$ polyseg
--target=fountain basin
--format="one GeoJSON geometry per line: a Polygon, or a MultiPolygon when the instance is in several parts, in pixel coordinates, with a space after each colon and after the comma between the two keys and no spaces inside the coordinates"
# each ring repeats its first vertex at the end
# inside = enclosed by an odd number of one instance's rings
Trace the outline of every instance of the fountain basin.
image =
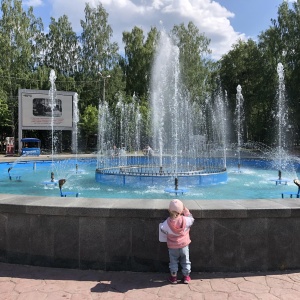
{"type": "Polygon", "coordinates": [[[152,167],[150,171],[140,166],[130,166],[122,169],[118,168],[112,168],[96,169],[95,178],[96,182],[103,183],[111,184],[128,185],[147,185],[145,186],[154,185],[165,186],[174,184],[174,179],[177,178],[180,185],[187,185],[191,186],[204,185],[215,184],[227,181],[227,172],[223,170],[217,173],[205,173],[205,170],[201,171],[197,171],[174,173],[169,173],[161,174],[159,171],[159,167],[154,168],[154,172],[152,167]],[[140,172],[131,172],[135,168],[140,169],[140,172]]]}
{"type": "MultiPolygon", "coordinates": [[[[167,210],[169,201],[174,195],[164,199],[155,198],[149,199],[142,197],[138,199],[68,197],[64,198],[49,196],[50,190],[46,189],[48,194],[39,196],[27,195],[0,194],[0,262],[54,267],[103,270],[152,271],[168,272],[168,256],[166,244],[158,242],[158,224],[168,216],[167,210]]],[[[300,213],[300,199],[294,198],[279,199],[281,187],[269,183],[269,189],[277,189],[278,199],[255,199],[241,200],[237,199],[201,200],[197,199],[191,200],[181,199],[196,219],[191,231],[190,253],[194,272],[237,272],[300,269],[300,242],[298,238],[300,231],[299,221],[300,213]]],[[[27,167],[33,173],[40,169],[39,164],[34,171],[29,161],[22,164],[22,168],[27,167]]],[[[15,183],[6,178],[0,183],[15,186],[23,183],[15,183]]],[[[242,166],[255,163],[257,161],[245,160],[242,166]]],[[[265,166],[269,162],[259,161],[258,165],[265,166]]],[[[61,161],[57,163],[64,169],[66,165],[61,161]]],[[[220,186],[217,186],[218,190],[212,187],[218,195],[220,186]]],[[[52,162],[45,162],[49,167],[52,162]]],[[[6,164],[5,171],[10,164],[6,164]]]]}
{"type": "MultiPolygon", "coordinates": [[[[217,176],[227,176],[228,180],[222,183],[192,186],[183,182],[184,177],[178,179],[178,189],[189,189],[183,194],[185,200],[209,199],[219,200],[224,199],[230,200],[243,199],[254,200],[258,198],[265,199],[276,199],[286,192],[297,192],[297,187],[292,183],[293,179],[299,177],[300,167],[299,163],[294,164],[296,173],[290,173],[283,171],[282,175],[290,180],[287,185],[277,185],[269,179],[275,178],[278,170],[272,168],[271,161],[267,160],[250,158],[243,158],[241,166],[241,173],[234,172],[237,164],[237,159],[227,159],[227,173],[221,173],[217,176]]],[[[55,181],[64,178],[66,182],[63,187],[63,192],[75,192],[80,194],[80,197],[92,199],[98,198],[100,194],[102,198],[139,199],[165,199],[167,202],[174,194],[166,193],[165,189],[174,189],[175,183],[175,179],[170,176],[170,178],[161,178],[167,180],[161,187],[159,182],[155,185],[149,183],[152,178],[146,178],[132,177],[135,183],[122,185],[121,176],[117,176],[120,180],[120,184],[100,183],[95,181],[96,160],[95,156],[89,155],[81,155],[76,161],[73,155],[55,157],[53,169],[55,176],[55,181]],[[74,167],[78,164],[80,172],[74,167]],[[145,179],[145,184],[140,183],[145,179]]],[[[48,184],[46,186],[45,182],[51,182],[52,162],[48,160],[47,155],[34,158],[26,158],[26,161],[19,160],[23,158],[12,158],[6,157],[7,162],[0,163],[0,182],[1,192],[9,194],[30,195],[48,197],[60,196],[58,185],[48,184]],[[16,176],[20,176],[21,180],[16,180],[16,176]],[[12,167],[10,174],[6,171],[12,167]],[[9,179],[9,174],[12,176],[12,180],[9,179]]],[[[205,180],[214,174],[203,174],[201,179],[205,180]]],[[[114,175],[105,175],[108,181],[114,175]]],[[[194,178],[186,176],[188,181],[194,178]]],[[[182,198],[182,193],[177,195],[182,198]]],[[[127,176],[126,180],[132,179],[127,176]]]]}
{"type": "Polygon", "coordinates": [[[221,159],[217,160],[207,159],[203,160],[200,158],[195,159],[183,158],[178,159],[178,163],[177,170],[169,157],[164,158],[162,166],[159,163],[159,159],[156,157],[140,157],[128,156],[128,157],[109,159],[104,162],[102,167],[96,169],[95,174],[95,178],[96,182],[116,185],[128,185],[137,186],[146,185],[146,186],[153,185],[166,187],[174,184],[175,177],[177,178],[179,185],[197,186],[223,183],[227,181],[227,173],[226,168],[219,166],[223,164],[221,159]]]}
{"type": "MultiPolygon", "coordinates": [[[[156,199],[101,199],[45,197],[0,194],[0,262],[52,267],[105,270],[116,271],[168,272],[168,253],[166,244],[158,241],[158,224],[168,216],[168,201],[156,199]]],[[[195,222],[191,230],[190,254],[193,272],[230,272],[288,270],[300,269],[300,242],[298,238],[300,231],[299,221],[300,213],[300,199],[275,199],[269,200],[258,199],[254,200],[182,200],[194,215],[195,222]]]]}

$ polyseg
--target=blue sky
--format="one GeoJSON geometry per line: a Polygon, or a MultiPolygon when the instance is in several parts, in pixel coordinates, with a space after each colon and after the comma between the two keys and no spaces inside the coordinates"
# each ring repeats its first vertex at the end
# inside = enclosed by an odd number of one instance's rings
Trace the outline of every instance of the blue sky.
{"type": "Polygon", "coordinates": [[[256,37],[259,33],[267,29],[271,24],[271,18],[276,19],[279,5],[282,3],[282,0],[222,0],[218,0],[219,3],[224,6],[230,11],[234,12],[235,16],[230,20],[233,27],[237,31],[245,33],[248,36],[252,36],[256,37]]]}
{"type": "MultiPolygon", "coordinates": [[[[204,34],[211,39],[210,48],[213,50],[212,57],[217,59],[230,50],[232,45],[239,39],[245,40],[249,38],[256,39],[259,34],[267,29],[271,24],[271,18],[276,19],[278,7],[283,1],[292,2],[296,0],[180,0],[103,0],[101,3],[109,15],[108,21],[112,28],[114,33],[113,40],[118,42],[120,48],[123,48],[122,39],[122,31],[131,31],[134,26],[141,27],[146,34],[152,26],[169,30],[175,25],[191,21],[199,28],[200,32],[204,34]]],[[[25,9],[29,5],[33,6],[35,15],[42,18],[45,26],[46,32],[51,16],[57,20],[60,16],[66,14],[72,24],[73,30],[80,34],[81,29],[79,20],[84,19],[84,9],[86,1],[93,7],[98,3],[98,0],[23,0],[23,5],[25,9]]]]}

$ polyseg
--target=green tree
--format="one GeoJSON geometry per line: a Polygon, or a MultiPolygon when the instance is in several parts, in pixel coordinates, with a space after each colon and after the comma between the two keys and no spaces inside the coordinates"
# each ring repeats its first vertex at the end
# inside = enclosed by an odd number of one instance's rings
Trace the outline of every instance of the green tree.
{"type": "Polygon", "coordinates": [[[51,21],[49,27],[49,32],[46,36],[47,46],[45,53],[44,63],[48,66],[56,70],[60,73],[67,76],[73,76],[78,66],[79,52],[78,39],[75,33],[72,29],[71,23],[69,21],[67,16],[63,15],[62,17],[58,18],[58,21],[51,17],[51,21]]]}
{"type": "Polygon", "coordinates": [[[111,27],[108,23],[108,14],[100,3],[96,8],[91,8],[88,2],[85,7],[85,21],[81,20],[82,31],[81,38],[82,49],[81,50],[81,66],[80,70],[86,73],[90,73],[94,75],[100,72],[104,72],[111,69],[118,61],[119,57],[118,52],[118,47],[116,43],[111,43],[110,40],[112,37],[113,32],[111,27]]]}
{"type": "Polygon", "coordinates": [[[31,72],[34,66],[34,56],[32,52],[35,44],[34,39],[41,24],[33,15],[31,7],[26,13],[23,9],[21,0],[2,0],[1,3],[2,17],[0,20],[0,51],[4,54],[0,62],[0,76],[6,79],[1,81],[0,88],[6,93],[11,113],[11,135],[15,137],[15,129],[17,125],[17,95],[19,87],[25,86],[30,77],[31,72]]]}
{"type": "Polygon", "coordinates": [[[183,82],[190,94],[193,101],[203,101],[207,92],[209,80],[209,73],[208,62],[205,57],[212,51],[208,48],[210,40],[202,34],[200,34],[199,29],[192,23],[194,22],[189,22],[187,28],[183,23],[179,25],[175,25],[172,30],[172,36],[175,42],[180,50],[180,61],[182,72],[182,76],[183,82]]]}
{"type": "Polygon", "coordinates": [[[146,41],[142,28],[134,27],[131,32],[123,32],[123,41],[125,45],[125,57],[123,61],[122,65],[126,79],[126,93],[131,96],[134,94],[139,97],[144,98],[147,96],[149,88],[151,76],[151,67],[153,60],[153,56],[155,51],[155,47],[157,43],[158,33],[156,28],[152,28],[149,32],[146,41]]]}
{"type": "Polygon", "coordinates": [[[266,69],[262,62],[264,62],[262,53],[255,42],[251,39],[246,42],[240,41],[220,60],[220,77],[223,88],[227,91],[231,114],[233,115],[236,107],[236,102],[237,86],[241,84],[244,101],[245,124],[243,141],[253,140],[270,144],[271,142],[269,133],[271,128],[270,121],[272,117],[273,101],[276,90],[272,81],[274,82],[276,69],[269,80],[270,85],[266,87],[265,80],[266,69]]]}
{"type": "Polygon", "coordinates": [[[292,130],[293,136],[288,137],[290,140],[297,138],[299,144],[300,124],[299,116],[300,112],[299,102],[300,104],[300,89],[299,85],[300,75],[300,43],[299,39],[300,29],[300,1],[298,0],[290,4],[286,0],[279,6],[277,19],[272,20],[272,26],[259,36],[259,44],[264,53],[265,62],[269,67],[269,69],[276,70],[277,66],[280,61],[283,65],[285,70],[285,80],[288,99],[288,107],[290,123],[296,126],[292,130]]]}
{"type": "Polygon", "coordinates": [[[91,105],[88,105],[85,109],[80,119],[79,126],[83,136],[84,136],[85,142],[85,147],[86,151],[89,144],[89,140],[92,138],[97,134],[98,130],[98,112],[97,108],[91,105]]]}
{"type": "MultiPolygon", "coordinates": [[[[100,3],[94,9],[88,4],[85,5],[85,20],[81,20],[82,32],[80,38],[81,46],[79,67],[78,72],[76,75],[76,81],[80,82],[81,99],[85,100],[80,104],[83,111],[88,105],[97,106],[103,94],[104,85],[99,74],[100,72],[104,76],[109,76],[118,64],[120,57],[118,53],[118,48],[117,44],[110,41],[113,32],[111,27],[108,23],[108,14],[100,3]]],[[[110,93],[106,92],[107,100],[110,100],[110,93]]],[[[115,77],[116,83],[120,83],[115,77]]],[[[108,85],[109,88],[109,83],[111,80],[109,80],[108,85]]]]}
{"type": "Polygon", "coordinates": [[[7,127],[11,126],[10,122],[10,118],[9,107],[8,108],[6,93],[1,90],[0,91],[0,120],[1,120],[0,124],[0,128],[2,129],[0,132],[6,128],[7,127]]]}

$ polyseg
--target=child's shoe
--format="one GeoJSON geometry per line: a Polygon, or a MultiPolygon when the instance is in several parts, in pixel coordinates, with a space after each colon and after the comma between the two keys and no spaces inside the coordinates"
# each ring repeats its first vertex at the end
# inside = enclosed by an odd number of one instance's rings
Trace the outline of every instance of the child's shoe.
{"type": "Polygon", "coordinates": [[[168,279],[169,282],[173,284],[177,284],[177,276],[175,275],[176,276],[170,275],[170,277],[168,279]]]}
{"type": "Polygon", "coordinates": [[[190,276],[188,274],[187,276],[183,276],[182,282],[185,284],[189,284],[191,280],[190,276]]]}

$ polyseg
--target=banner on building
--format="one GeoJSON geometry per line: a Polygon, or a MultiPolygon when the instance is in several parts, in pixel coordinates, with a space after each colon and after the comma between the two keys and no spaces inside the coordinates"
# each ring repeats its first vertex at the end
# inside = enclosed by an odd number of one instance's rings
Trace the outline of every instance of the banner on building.
{"type": "Polygon", "coordinates": [[[19,89],[19,126],[21,126],[21,130],[25,129],[40,130],[51,130],[52,128],[56,130],[72,130],[74,125],[73,120],[73,105],[75,92],[55,91],[55,97],[50,95],[48,90],[35,90],[19,89]]]}

